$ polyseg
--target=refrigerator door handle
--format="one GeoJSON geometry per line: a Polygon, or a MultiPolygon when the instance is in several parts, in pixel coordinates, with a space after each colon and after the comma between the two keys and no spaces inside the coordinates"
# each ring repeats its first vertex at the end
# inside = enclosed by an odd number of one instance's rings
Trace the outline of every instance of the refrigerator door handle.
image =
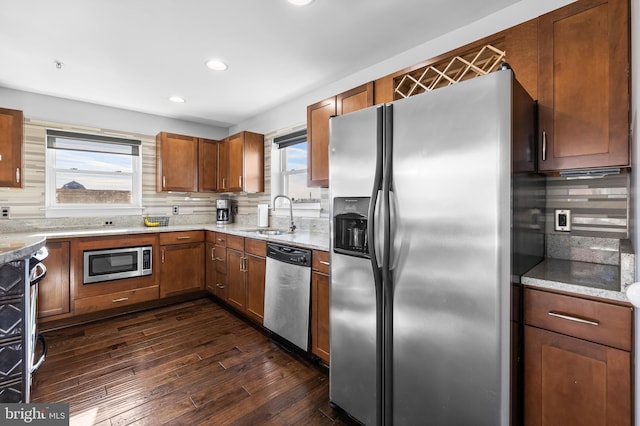
{"type": "MultiPolygon", "coordinates": [[[[382,266],[382,257],[383,253],[382,240],[378,237],[381,235],[380,230],[379,219],[381,215],[379,203],[383,181],[383,168],[384,152],[383,147],[384,139],[384,111],[383,107],[379,107],[376,111],[377,141],[376,142],[376,164],[372,191],[368,214],[367,236],[370,248],[370,257],[374,270],[379,271],[382,266]]],[[[374,273],[375,277],[379,273],[374,273]]],[[[379,286],[378,281],[375,286],[379,286]]]]}
{"type": "Polygon", "coordinates": [[[403,238],[402,231],[402,226],[399,220],[401,215],[397,214],[398,206],[397,198],[392,189],[389,192],[389,216],[390,220],[389,227],[389,252],[388,265],[389,271],[393,271],[396,268],[401,248],[403,238]]]}

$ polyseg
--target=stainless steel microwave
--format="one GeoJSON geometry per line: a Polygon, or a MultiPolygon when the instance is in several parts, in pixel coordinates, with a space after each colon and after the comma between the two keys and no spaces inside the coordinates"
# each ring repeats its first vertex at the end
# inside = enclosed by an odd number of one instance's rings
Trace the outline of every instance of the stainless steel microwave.
{"type": "Polygon", "coordinates": [[[88,251],[84,251],[84,276],[83,283],[87,284],[148,275],[152,275],[152,246],[143,246],[139,247],[127,247],[88,251]]]}

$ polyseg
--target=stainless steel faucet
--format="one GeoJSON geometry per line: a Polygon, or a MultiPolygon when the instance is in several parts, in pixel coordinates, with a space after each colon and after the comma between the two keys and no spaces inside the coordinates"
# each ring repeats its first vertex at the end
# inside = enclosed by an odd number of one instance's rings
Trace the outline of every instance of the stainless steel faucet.
{"type": "Polygon", "coordinates": [[[293,220],[293,216],[292,201],[288,196],[282,195],[277,195],[274,197],[273,204],[274,209],[276,206],[276,200],[279,198],[284,198],[288,200],[289,201],[290,211],[290,223],[289,232],[292,233],[295,231],[296,227],[293,220]]]}

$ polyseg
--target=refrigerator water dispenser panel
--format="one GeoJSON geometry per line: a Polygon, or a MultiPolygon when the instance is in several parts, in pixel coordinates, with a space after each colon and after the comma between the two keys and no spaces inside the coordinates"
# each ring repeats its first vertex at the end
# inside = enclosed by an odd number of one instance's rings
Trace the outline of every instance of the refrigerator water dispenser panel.
{"type": "Polygon", "coordinates": [[[368,235],[367,229],[368,222],[367,218],[370,200],[370,197],[356,197],[342,198],[343,197],[334,199],[334,252],[360,257],[369,258],[368,235]]]}

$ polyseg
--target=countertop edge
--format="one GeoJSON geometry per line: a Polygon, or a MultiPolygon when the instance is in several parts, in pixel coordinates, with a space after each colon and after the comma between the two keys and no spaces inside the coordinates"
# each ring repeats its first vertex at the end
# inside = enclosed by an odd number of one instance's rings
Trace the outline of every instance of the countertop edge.
{"type": "Polygon", "coordinates": [[[5,251],[0,253],[0,266],[10,262],[26,259],[46,244],[46,237],[36,237],[32,236],[26,237],[13,237],[5,238],[0,239],[0,246],[5,251]]]}
{"type": "Polygon", "coordinates": [[[0,242],[9,239],[67,239],[89,237],[95,237],[169,232],[192,231],[209,231],[218,232],[271,242],[294,245],[304,248],[329,251],[329,234],[297,230],[293,233],[286,233],[279,235],[264,235],[253,232],[258,228],[254,226],[240,225],[236,224],[228,225],[200,224],[192,225],[174,225],[159,227],[151,227],[111,228],[107,227],[99,229],[66,229],[47,231],[37,231],[11,234],[7,234],[0,237],[0,242]]]}

